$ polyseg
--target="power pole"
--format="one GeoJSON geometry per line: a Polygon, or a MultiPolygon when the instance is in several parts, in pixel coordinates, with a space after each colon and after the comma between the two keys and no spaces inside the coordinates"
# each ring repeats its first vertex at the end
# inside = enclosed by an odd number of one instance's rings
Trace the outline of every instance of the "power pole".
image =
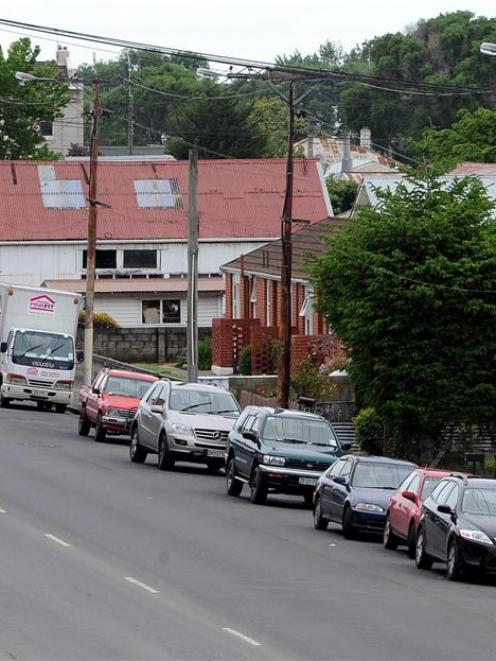
{"type": "Polygon", "coordinates": [[[288,138],[288,149],[286,169],[286,188],[281,227],[282,258],[281,269],[281,311],[280,332],[281,352],[278,376],[278,402],[281,407],[288,408],[290,392],[291,358],[291,291],[292,269],[292,234],[293,178],[294,109],[294,81],[290,82],[288,103],[289,107],[288,138]]]}
{"type": "Polygon", "coordinates": [[[198,222],[197,199],[198,167],[198,149],[190,149],[189,154],[189,213],[188,218],[189,222],[188,241],[188,281],[187,304],[187,352],[188,382],[197,382],[198,378],[198,332],[197,319],[198,297],[198,222]]]}
{"type": "Polygon", "coordinates": [[[128,154],[133,155],[134,141],[134,95],[132,89],[131,74],[132,70],[131,59],[129,50],[127,50],[128,74],[128,119],[127,123],[128,127],[128,154]]]}
{"type": "Polygon", "coordinates": [[[97,181],[99,134],[99,125],[101,114],[99,80],[95,79],[93,86],[94,93],[92,115],[93,121],[90,146],[90,174],[88,204],[89,202],[87,249],[86,278],[86,309],[84,339],[84,383],[88,385],[92,383],[93,349],[93,330],[96,253],[97,225],[97,181]]]}

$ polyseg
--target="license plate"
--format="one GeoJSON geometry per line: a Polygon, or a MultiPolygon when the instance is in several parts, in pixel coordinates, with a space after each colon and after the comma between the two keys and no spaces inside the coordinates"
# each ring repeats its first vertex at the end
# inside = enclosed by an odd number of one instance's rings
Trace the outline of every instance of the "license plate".
{"type": "Polygon", "coordinates": [[[224,451],[222,450],[216,450],[212,449],[207,451],[207,455],[208,457],[217,458],[224,458],[224,451]]]}
{"type": "Polygon", "coordinates": [[[317,484],[318,480],[317,478],[308,478],[302,477],[300,478],[299,479],[299,484],[307,486],[314,486],[317,484]]]}
{"type": "Polygon", "coordinates": [[[42,397],[46,398],[46,392],[41,390],[33,390],[33,396],[38,397],[42,397]]]}

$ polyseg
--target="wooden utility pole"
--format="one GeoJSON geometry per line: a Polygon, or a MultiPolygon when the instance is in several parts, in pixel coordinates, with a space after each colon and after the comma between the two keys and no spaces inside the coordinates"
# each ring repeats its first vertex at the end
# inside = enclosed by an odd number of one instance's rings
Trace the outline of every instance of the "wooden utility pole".
{"type": "Polygon", "coordinates": [[[292,216],[293,194],[293,154],[294,132],[294,83],[290,82],[288,103],[289,107],[288,138],[288,149],[286,169],[286,188],[281,227],[282,256],[281,271],[281,293],[280,336],[281,348],[278,378],[278,402],[281,407],[288,408],[290,392],[291,358],[291,291],[292,269],[292,216]]]}
{"type": "Polygon", "coordinates": [[[198,322],[197,318],[198,300],[198,222],[197,199],[198,165],[198,149],[190,149],[189,154],[189,213],[188,218],[189,222],[188,241],[188,281],[187,304],[187,377],[189,382],[197,382],[198,378],[198,322]]]}
{"type": "Polygon", "coordinates": [[[97,222],[97,180],[99,137],[99,125],[101,114],[99,80],[95,79],[93,86],[94,94],[93,100],[92,117],[93,122],[92,127],[90,147],[90,174],[88,204],[89,202],[87,249],[86,276],[86,310],[84,336],[84,383],[90,385],[92,381],[93,351],[93,329],[96,258],[97,222]]]}

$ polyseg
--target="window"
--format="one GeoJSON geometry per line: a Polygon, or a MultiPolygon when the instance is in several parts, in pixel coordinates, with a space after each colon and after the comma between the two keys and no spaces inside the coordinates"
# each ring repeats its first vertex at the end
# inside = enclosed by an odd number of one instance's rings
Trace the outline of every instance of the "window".
{"type": "Polygon", "coordinates": [[[342,460],[338,460],[340,461],[335,462],[327,472],[327,476],[330,477],[334,477],[338,475],[341,471],[345,463],[350,463],[350,467],[351,466],[351,462],[346,462],[342,460]]]}
{"type": "Polygon", "coordinates": [[[173,385],[170,391],[169,404],[170,410],[181,411],[189,411],[200,414],[204,413],[211,414],[232,413],[239,414],[239,407],[233,396],[228,392],[220,388],[215,390],[194,389],[193,387],[175,386],[173,385]]]}
{"type": "Polygon", "coordinates": [[[123,250],[123,268],[144,268],[157,269],[157,250],[123,250]]]}
{"type": "Polygon", "coordinates": [[[363,461],[358,463],[354,472],[353,483],[355,487],[396,489],[397,487],[411,471],[411,467],[386,463],[372,462],[363,461]]]}
{"type": "Polygon", "coordinates": [[[458,500],[460,490],[459,486],[455,484],[453,489],[452,490],[449,494],[447,499],[446,500],[445,505],[449,506],[453,511],[456,507],[458,500]]]}
{"type": "Polygon", "coordinates": [[[352,466],[352,462],[350,461],[346,461],[342,470],[340,474],[340,476],[346,478],[348,481],[351,472],[352,466]]]}
{"type": "Polygon", "coordinates": [[[294,415],[287,415],[283,416],[269,416],[266,420],[263,431],[263,439],[270,441],[277,441],[281,442],[285,441],[303,443],[311,445],[326,446],[336,448],[337,442],[333,430],[326,421],[317,419],[311,419],[306,417],[294,415]]]}
{"type": "Polygon", "coordinates": [[[443,491],[447,495],[446,489],[451,486],[452,483],[447,481],[442,481],[433,491],[431,496],[435,503],[441,504],[443,496],[443,491]]]}
{"type": "Polygon", "coordinates": [[[145,397],[144,396],[144,401],[151,404],[155,398],[156,395],[161,387],[161,384],[157,384],[149,390],[145,397]]]}
{"type": "Polygon", "coordinates": [[[422,500],[426,500],[431,494],[433,490],[440,482],[440,478],[436,477],[426,477],[422,489],[422,500]]]}
{"type": "Polygon", "coordinates": [[[464,494],[462,508],[464,513],[469,514],[483,516],[496,516],[496,489],[480,488],[467,488],[464,494]]]}
{"type": "Polygon", "coordinates": [[[442,491],[438,497],[437,501],[438,505],[444,505],[450,496],[455,486],[453,483],[447,483],[447,485],[442,491]]]}
{"type": "Polygon", "coordinates": [[[401,483],[398,489],[402,491],[406,491],[409,490],[409,487],[413,480],[416,474],[413,470],[413,472],[407,476],[405,480],[401,483]]]}
{"type": "Polygon", "coordinates": [[[86,208],[86,198],[83,189],[82,183],[79,179],[73,180],[60,180],[56,178],[56,174],[55,167],[50,165],[39,165],[37,168],[41,194],[45,208],[62,209],[82,209],[86,208]]]}
{"type": "Polygon", "coordinates": [[[182,203],[181,196],[177,179],[153,179],[135,180],[134,185],[138,206],[142,208],[182,208],[182,203]]]}
{"type": "Polygon", "coordinates": [[[252,415],[248,415],[248,417],[246,418],[244,423],[242,427],[242,431],[249,431],[252,425],[255,418],[256,417],[252,415]]]}
{"type": "Polygon", "coordinates": [[[146,380],[129,378],[110,375],[107,380],[103,389],[102,389],[105,393],[110,394],[141,398],[146,394],[150,386],[150,382],[146,380]]]}
{"type": "Polygon", "coordinates": [[[53,121],[47,120],[41,120],[38,122],[39,130],[40,134],[45,137],[53,137],[53,121]]]}
{"type": "MultiPolygon", "coordinates": [[[[95,259],[97,269],[116,268],[116,250],[98,250],[97,248],[95,259]]],[[[83,269],[87,269],[87,250],[83,250],[83,269]]]]}
{"type": "Polygon", "coordinates": [[[408,490],[416,494],[418,493],[420,482],[420,477],[417,473],[413,479],[409,486],[408,490]]]}
{"type": "Polygon", "coordinates": [[[160,324],[160,312],[161,304],[160,300],[142,300],[142,324],[160,324]]]}
{"type": "Polygon", "coordinates": [[[166,300],[162,300],[162,322],[165,324],[176,323],[180,323],[181,319],[180,308],[180,300],[166,300]]]}

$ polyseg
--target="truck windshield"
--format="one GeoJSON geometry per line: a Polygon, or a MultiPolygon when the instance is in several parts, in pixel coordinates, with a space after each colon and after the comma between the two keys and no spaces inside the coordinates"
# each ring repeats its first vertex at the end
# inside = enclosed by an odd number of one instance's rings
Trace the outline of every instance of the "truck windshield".
{"type": "Polygon", "coordinates": [[[267,418],[263,432],[263,439],[273,441],[296,441],[300,443],[305,444],[330,447],[336,449],[338,445],[332,429],[326,421],[317,419],[306,418],[299,416],[272,416],[267,418]]]}
{"type": "Polygon", "coordinates": [[[50,369],[58,369],[71,370],[74,366],[74,346],[72,337],[64,335],[52,333],[27,330],[25,331],[16,331],[12,353],[12,361],[17,364],[39,367],[44,367],[50,369]]]}
{"type": "Polygon", "coordinates": [[[151,386],[151,382],[147,380],[122,377],[110,376],[105,386],[104,390],[106,394],[122,395],[124,396],[135,397],[141,399],[151,386]]]}

